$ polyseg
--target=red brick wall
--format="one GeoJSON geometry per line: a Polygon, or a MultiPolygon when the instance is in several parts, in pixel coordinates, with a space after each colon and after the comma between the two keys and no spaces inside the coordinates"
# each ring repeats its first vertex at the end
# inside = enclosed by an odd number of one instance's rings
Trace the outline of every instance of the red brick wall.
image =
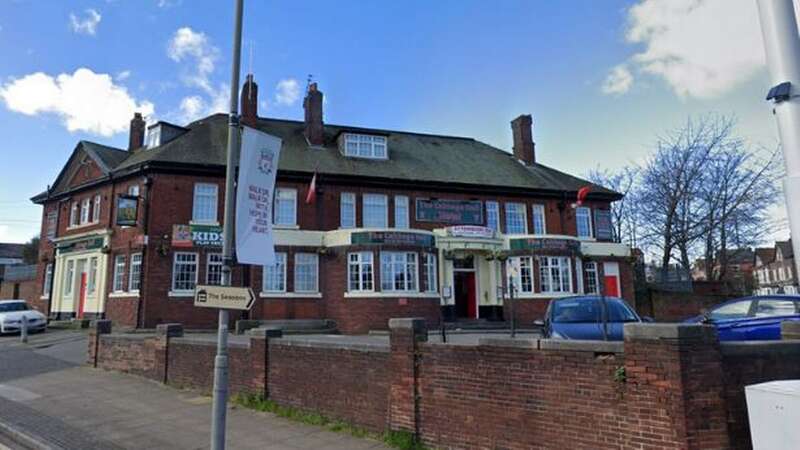
{"type": "Polygon", "coordinates": [[[46,308],[47,304],[46,300],[40,300],[39,290],[37,280],[32,279],[30,280],[4,280],[0,286],[0,299],[20,299],[25,300],[31,306],[47,315],[46,308]],[[15,295],[15,290],[19,293],[15,295]]]}
{"type": "Polygon", "coordinates": [[[701,314],[702,310],[712,307],[731,298],[725,295],[706,295],[691,293],[648,290],[645,294],[638,298],[632,303],[638,314],[651,317],[660,322],[680,322],[688,318],[701,314]]]}
{"type": "Polygon", "coordinates": [[[289,405],[305,410],[317,411],[326,415],[346,420],[375,431],[382,431],[386,424],[388,381],[388,352],[290,345],[272,341],[269,350],[268,392],[271,399],[283,405],[289,405]]]}
{"type": "Polygon", "coordinates": [[[135,328],[137,324],[137,309],[139,305],[139,297],[118,297],[116,298],[107,298],[105,306],[105,318],[112,320],[115,326],[124,327],[135,328]]]}
{"type": "MultiPolygon", "coordinates": [[[[104,335],[97,343],[98,367],[108,370],[112,370],[129,373],[150,378],[155,378],[155,340],[142,337],[125,337],[113,335],[104,335]]],[[[88,345],[93,346],[91,338],[88,345]]]]}

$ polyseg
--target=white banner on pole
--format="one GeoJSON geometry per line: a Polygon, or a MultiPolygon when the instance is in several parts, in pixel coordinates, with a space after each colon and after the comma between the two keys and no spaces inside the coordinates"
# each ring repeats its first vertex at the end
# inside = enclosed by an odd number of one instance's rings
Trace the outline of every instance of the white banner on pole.
{"type": "Polygon", "coordinates": [[[272,224],[274,191],[282,140],[276,137],[248,127],[243,127],[239,167],[236,206],[236,232],[235,237],[237,261],[244,264],[265,265],[274,264],[275,257],[272,224]]]}

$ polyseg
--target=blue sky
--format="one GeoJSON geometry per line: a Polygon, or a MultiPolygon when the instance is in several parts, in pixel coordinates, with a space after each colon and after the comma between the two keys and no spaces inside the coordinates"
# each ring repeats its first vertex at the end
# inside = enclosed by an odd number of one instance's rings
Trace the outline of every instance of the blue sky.
{"type": "MultiPolygon", "coordinates": [[[[612,169],[644,159],[658,134],[682,124],[688,116],[712,112],[737,116],[740,134],[756,146],[775,147],[778,135],[764,95],[768,85],[754,0],[462,1],[245,1],[243,73],[252,68],[260,88],[261,116],[302,119],[301,95],[309,73],[326,95],[325,122],[470,136],[509,150],[511,141],[509,121],[521,113],[533,113],[538,162],[580,175],[595,167],[612,169]]],[[[6,169],[0,179],[0,241],[24,241],[38,233],[41,210],[26,200],[52,182],[80,138],[122,147],[127,144],[127,123],[134,110],[144,110],[151,118],[181,123],[225,107],[230,71],[232,1],[128,0],[61,1],[0,0],[0,149],[6,169]]]]}

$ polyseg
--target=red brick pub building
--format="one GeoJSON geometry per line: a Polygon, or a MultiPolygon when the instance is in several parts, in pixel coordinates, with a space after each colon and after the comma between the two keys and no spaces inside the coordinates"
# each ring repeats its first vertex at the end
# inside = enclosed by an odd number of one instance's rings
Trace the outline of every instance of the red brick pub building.
{"type": "MultiPolygon", "coordinates": [[[[257,115],[257,87],[250,75],[242,89],[242,122],[283,139],[274,207],[275,240],[278,262],[271,267],[236,266],[233,283],[252,287],[260,299],[248,314],[251,319],[332,319],[343,333],[357,333],[386,328],[391,317],[425,317],[432,326],[443,320],[474,319],[504,320],[509,314],[503,280],[513,278],[516,318],[527,323],[542,315],[551,297],[597,292],[632,298],[630,248],[613,241],[609,207],[621,195],[536,162],[531,116],[524,114],[511,122],[514,152],[510,153],[469,138],[323,124],[323,94],[311,83],[304,101],[305,121],[262,118],[257,115]],[[578,189],[592,186],[583,205],[574,206],[578,189]],[[317,172],[316,193],[306,202],[313,173],[317,172]]],[[[128,150],[80,141],[53,184],[32,200],[43,206],[39,269],[40,307],[55,318],[104,317],[123,327],[150,328],[165,322],[181,322],[188,327],[213,327],[216,311],[193,307],[194,285],[219,283],[227,117],[215,114],[182,127],[161,121],[148,127],[138,113],[131,122],[128,150]]]]}

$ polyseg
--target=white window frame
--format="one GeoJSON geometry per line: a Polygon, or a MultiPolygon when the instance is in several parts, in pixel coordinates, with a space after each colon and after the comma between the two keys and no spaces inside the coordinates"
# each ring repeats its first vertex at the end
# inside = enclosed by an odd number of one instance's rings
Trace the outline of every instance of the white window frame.
{"type": "Polygon", "coordinates": [[[379,159],[383,160],[388,159],[388,139],[384,136],[380,136],[351,133],[345,133],[343,136],[343,152],[345,156],[352,157],[372,159],[379,159]]]}
{"type": "Polygon", "coordinates": [[[409,197],[404,195],[394,196],[394,228],[401,229],[406,229],[410,228],[409,213],[410,208],[409,203],[409,197]]]}
{"type": "Polygon", "coordinates": [[[512,282],[517,294],[524,294],[526,295],[535,293],[535,286],[533,264],[533,257],[529,256],[521,256],[519,257],[514,257],[509,259],[509,268],[513,264],[510,260],[516,260],[517,267],[519,267],[519,270],[516,274],[512,275],[512,282]]]}
{"type": "Polygon", "coordinates": [[[418,254],[415,252],[408,252],[382,251],[380,254],[381,288],[381,292],[419,292],[419,287],[418,254]],[[397,288],[395,276],[401,273],[403,274],[403,286],[397,288]]]}
{"type": "Polygon", "coordinates": [[[47,263],[45,270],[45,276],[43,284],[43,296],[49,296],[52,290],[53,272],[53,263],[47,263]]]}
{"type": "Polygon", "coordinates": [[[138,184],[134,184],[129,186],[127,192],[128,195],[138,197],[140,192],[138,184]]]}
{"type": "Polygon", "coordinates": [[[347,282],[348,292],[375,292],[374,253],[369,251],[357,252],[348,253],[347,260],[347,282]],[[352,282],[354,273],[357,277],[355,286],[352,282]],[[366,273],[366,268],[369,268],[369,274],[366,273]]]}
{"type": "Polygon", "coordinates": [[[221,285],[222,277],[222,268],[223,264],[222,253],[217,252],[207,253],[206,262],[206,275],[205,280],[207,285],[221,285]],[[218,280],[212,280],[212,267],[214,267],[215,274],[215,278],[218,278],[218,280]]]}
{"type": "Polygon", "coordinates": [[[128,292],[138,293],[140,289],[141,276],[142,260],[142,253],[135,253],[130,255],[130,260],[128,278],[128,292]],[[135,289],[133,288],[135,285],[135,289]]]}
{"type": "Polygon", "coordinates": [[[541,293],[550,294],[564,294],[573,292],[571,262],[570,257],[552,256],[541,256],[539,259],[539,271],[540,287],[541,293]],[[556,278],[555,271],[558,271],[558,289],[553,289],[556,278]],[[566,270],[566,279],[564,274],[566,270]],[[566,286],[563,284],[566,280],[566,286]]]}
{"type": "Polygon", "coordinates": [[[268,287],[267,279],[268,271],[268,266],[262,266],[262,292],[267,293],[283,293],[287,292],[287,253],[283,252],[275,252],[275,263],[270,267],[275,268],[279,268],[282,270],[280,278],[281,288],[279,289],[268,287]]]}
{"type": "Polygon", "coordinates": [[[193,200],[192,223],[205,224],[214,224],[218,223],[218,209],[219,187],[216,183],[195,183],[193,190],[193,200]],[[208,211],[209,207],[200,202],[206,201],[212,204],[211,209],[211,216],[207,217],[203,217],[208,211]],[[204,188],[209,188],[209,192],[200,192],[204,188]]]}
{"type": "Polygon", "coordinates": [[[75,281],[75,260],[71,259],[67,261],[65,269],[64,283],[63,292],[64,297],[68,298],[72,297],[75,281]]]}
{"type": "Polygon", "coordinates": [[[319,293],[319,259],[317,253],[307,253],[294,253],[294,287],[293,291],[297,293],[319,293]],[[300,285],[301,269],[300,271],[301,266],[309,266],[313,269],[308,273],[313,276],[313,286],[309,289],[301,289],[297,287],[300,285]],[[301,259],[311,258],[307,261],[301,263],[301,259]]]}
{"type": "Polygon", "coordinates": [[[297,225],[297,189],[291,188],[277,188],[274,193],[273,222],[274,225],[279,226],[291,227],[297,225]],[[291,204],[291,210],[289,214],[284,214],[281,208],[291,204]]]}
{"type": "Polygon", "coordinates": [[[126,260],[126,255],[115,255],[114,260],[114,268],[112,282],[112,292],[124,292],[124,283],[126,260]]]}
{"type": "Polygon", "coordinates": [[[100,219],[101,205],[101,194],[100,196],[99,194],[94,196],[93,206],[92,213],[92,220],[94,223],[98,223],[100,219]]]}
{"type": "Polygon", "coordinates": [[[438,292],[438,270],[436,254],[430,253],[425,253],[423,256],[423,269],[426,283],[425,292],[432,293],[438,292]]]}
{"type": "Polygon", "coordinates": [[[599,294],[599,290],[600,282],[599,277],[598,266],[596,262],[584,262],[585,284],[585,294],[599,294]],[[594,280],[592,284],[592,282],[592,276],[594,280]]]}
{"type": "Polygon", "coordinates": [[[356,228],[356,197],[355,193],[349,192],[344,192],[340,194],[340,228],[347,229],[352,228],[356,228]]]}
{"type": "Polygon", "coordinates": [[[87,292],[87,296],[93,296],[96,292],[97,288],[98,272],[98,257],[91,257],[89,260],[89,264],[87,286],[86,290],[87,292]]]}
{"type": "Polygon", "coordinates": [[[543,235],[547,233],[546,220],[546,212],[544,204],[532,204],[532,214],[533,234],[539,235],[543,235]]]}
{"type": "Polygon", "coordinates": [[[367,193],[362,195],[362,213],[363,215],[362,220],[364,228],[388,228],[388,197],[384,194],[367,193]],[[382,223],[380,224],[373,222],[369,215],[371,208],[378,208],[382,206],[383,214],[382,223]]]}
{"type": "Polygon", "coordinates": [[[500,233],[500,223],[499,202],[495,201],[486,201],[485,208],[486,206],[486,226],[492,229],[496,232],[500,233]]]}
{"type": "Polygon", "coordinates": [[[78,213],[79,209],[79,206],[77,201],[73,201],[71,205],[70,210],[70,216],[69,227],[74,227],[78,225],[79,223],[79,217],[78,213]]]}
{"type": "Polygon", "coordinates": [[[90,209],[92,201],[91,198],[86,198],[81,201],[80,212],[80,225],[88,224],[90,220],[90,209]]]}
{"type": "Polygon", "coordinates": [[[593,230],[591,212],[592,214],[591,208],[587,207],[578,207],[575,209],[576,227],[576,233],[577,237],[582,238],[593,238],[593,230]],[[588,234],[581,234],[581,220],[582,218],[586,220],[586,223],[588,227],[588,234]]]}
{"type": "Polygon", "coordinates": [[[506,234],[528,234],[527,211],[527,207],[525,203],[517,202],[507,202],[505,204],[506,234]],[[517,213],[521,210],[522,215],[521,219],[523,227],[521,231],[517,231],[511,230],[509,226],[510,222],[510,217],[511,211],[514,211],[515,209],[517,213]]]}
{"type": "Polygon", "coordinates": [[[171,291],[182,293],[195,291],[194,290],[197,285],[198,278],[199,254],[196,252],[174,252],[171,276],[171,291]],[[193,283],[195,285],[190,288],[177,288],[177,277],[178,273],[177,269],[179,264],[183,266],[187,266],[194,265],[194,278],[193,283]],[[178,261],[180,257],[188,257],[192,257],[193,262],[187,261],[178,261]]]}

